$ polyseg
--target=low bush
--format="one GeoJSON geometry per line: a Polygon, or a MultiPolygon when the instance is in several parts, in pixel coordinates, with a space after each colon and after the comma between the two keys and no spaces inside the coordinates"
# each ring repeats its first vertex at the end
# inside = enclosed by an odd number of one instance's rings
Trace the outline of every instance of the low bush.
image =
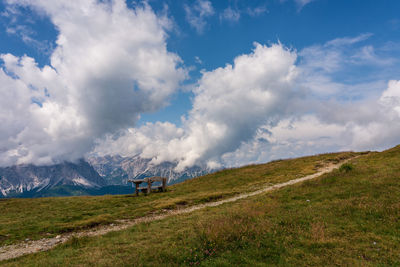
{"type": "Polygon", "coordinates": [[[343,172],[347,172],[346,173],[351,171],[355,168],[354,167],[351,163],[344,163],[344,164],[340,166],[339,171],[343,172]]]}

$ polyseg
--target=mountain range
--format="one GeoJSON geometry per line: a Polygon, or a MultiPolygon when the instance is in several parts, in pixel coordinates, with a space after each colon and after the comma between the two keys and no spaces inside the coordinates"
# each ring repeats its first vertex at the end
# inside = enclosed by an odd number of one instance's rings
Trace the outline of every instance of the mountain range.
{"type": "Polygon", "coordinates": [[[138,157],[104,156],[106,157],[93,157],[73,163],[69,162],[47,166],[22,165],[0,168],[0,197],[33,197],[56,196],[85,195],[121,194],[125,194],[133,192],[127,179],[136,179],[154,176],[162,176],[168,178],[168,184],[173,184],[191,178],[208,173],[208,169],[197,166],[189,168],[182,172],[173,171],[177,164],[169,162],[165,162],[158,165],[154,165],[150,164],[150,159],[145,159],[138,157]]]}
{"type": "Polygon", "coordinates": [[[106,180],[99,175],[85,160],[80,160],[75,163],[66,162],[59,164],[48,166],[22,165],[0,168],[0,192],[2,196],[16,196],[27,193],[32,194],[46,191],[64,186],[87,188],[100,188],[107,185],[106,180]]]}
{"type": "Polygon", "coordinates": [[[151,164],[151,159],[145,159],[138,156],[130,157],[122,157],[118,155],[114,156],[92,157],[87,160],[99,174],[101,176],[111,185],[125,185],[128,183],[127,179],[138,179],[153,176],[160,176],[168,178],[168,183],[171,184],[176,183],[191,178],[206,174],[211,171],[199,166],[188,168],[181,172],[175,171],[176,163],[170,162],[166,162],[156,165],[151,164]]]}

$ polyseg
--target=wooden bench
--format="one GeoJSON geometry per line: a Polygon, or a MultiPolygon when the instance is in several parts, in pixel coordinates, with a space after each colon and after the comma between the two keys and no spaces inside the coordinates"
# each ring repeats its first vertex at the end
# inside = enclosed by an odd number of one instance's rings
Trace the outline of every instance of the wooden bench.
{"type": "Polygon", "coordinates": [[[130,180],[127,181],[135,184],[135,193],[137,197],[139,195],[139,191],[141,191],[147,194],[150,194],[152,190],[160,190],[165,193],[166,189],[167,178],[163,177],[147,177],[149,178],[130,180]],[[151,185],[155,182],[161,182],[161,185],[151,185]],[[147,183],[147,186],[141,186],[139,185],[143,183],[147,183]]]}

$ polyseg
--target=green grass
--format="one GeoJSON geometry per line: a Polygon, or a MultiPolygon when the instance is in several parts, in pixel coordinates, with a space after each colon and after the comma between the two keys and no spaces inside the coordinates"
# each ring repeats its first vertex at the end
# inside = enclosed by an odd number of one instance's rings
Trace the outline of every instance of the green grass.
{"type": "Polygon", "coordinates": [[[28,238],[32,240],[54,236],[60,233],[68,232],[116,222],[116,220],[136,218],[165,209],[173,209],[183,205],[187,206],[222,199],[246,191],[252,191],[267,183],[272,184],[289,180],[315,172],[317,168],[329,162],[335,162],[356,155],[356,153],[345,152],[306,157],[295,159],[277,161],[266,164],[255,165],[234,169],[229,169],[194,179],[169,187],[167,193],[155,193],[148,196],[141,195],[137,197],[130,195],[115,195],[83,197],[67,197],[24,199],[0,199],[0,245],[11,244],[28,238]]]}
{"type": "Polygon", "coordinates": [[[349,170],[336,170],[316,179],[236,202],[202,210],[189,214],[171,217],[161,221],[137,225],[127,230],[110,233],[102,237],[84,238],[76,238],[52,250],[2,262],[6,266],[55,266],[59,265],[74,266],[189,266],[193,265],[208,266],[400,266],[400,146],[384,152],[367,154],[351,161],[349,170]]]}

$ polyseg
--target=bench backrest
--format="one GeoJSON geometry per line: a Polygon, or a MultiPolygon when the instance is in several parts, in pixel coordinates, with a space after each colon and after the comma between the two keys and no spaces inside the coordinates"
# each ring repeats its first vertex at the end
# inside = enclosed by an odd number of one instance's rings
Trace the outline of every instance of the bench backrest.
{"type": "Polygon", "coordinates": [[[146,180],[144,181],[149,182],[147,181],[154,182],[166,182],[167,179],[164,177],[149,177],[144,179],[146,180]]]}

